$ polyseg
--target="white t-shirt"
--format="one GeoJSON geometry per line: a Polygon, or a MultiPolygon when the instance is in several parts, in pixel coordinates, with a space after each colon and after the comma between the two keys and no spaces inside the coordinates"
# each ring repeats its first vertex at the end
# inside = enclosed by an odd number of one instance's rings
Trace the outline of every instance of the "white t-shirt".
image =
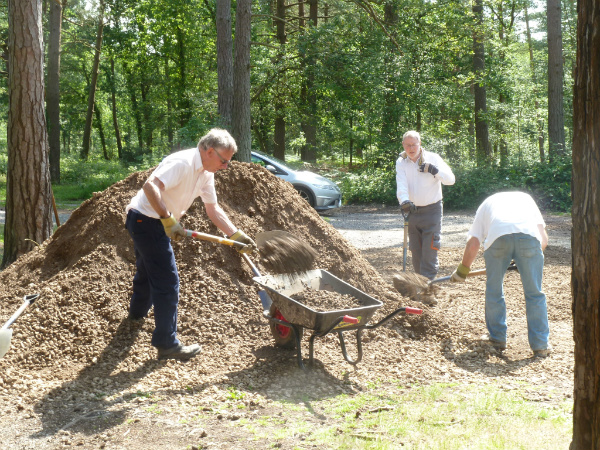
{"type": "Polygon", "coordinates": [[[439,155],[423,150],[422,151],[421,161],[435,165],[440,171],[434,176],[427,172],[419,172],[419,159],[415,163],[409,157],[404,158],[401,156],[397,159],[396,164],[397,197],[400,204],[407,200],[411,201],[417,206],[425,206],[436,203],[442,199],[442,184],[447,185],[453,185],[455,182],[455,176],[450,168],[439,155]]]}
{"type": "MultiPolygon", "coordinates": [[[[199,195],[205,204],[217,204],[217,197],[214,184],[214,174],[203,169],[199,148],[192,148],[174,153],[164,158],[151,175],[157,178],[164,184],[165,188],[161,193],[162,198],[167,208],[178,221],[199,195]]],[[[153,209],[144,192],[141,188],[126,208],[126,212],[132,208],[149,217],[159,218],[158,213],[153,209]]]]}
{"type": "Polygon", "coordinates": [[[484,245],[484,250],[490,247],[495,240],[501,236],[516,233],[522,233],[530,235],[542,242],[542,237],[537,225],[546,226],[540,211],[532,197],[528,194],[521,192],[501,192],[488,197],[478,208],[474,221],[468,233],[468,238],[475,237],[484,245]]]}

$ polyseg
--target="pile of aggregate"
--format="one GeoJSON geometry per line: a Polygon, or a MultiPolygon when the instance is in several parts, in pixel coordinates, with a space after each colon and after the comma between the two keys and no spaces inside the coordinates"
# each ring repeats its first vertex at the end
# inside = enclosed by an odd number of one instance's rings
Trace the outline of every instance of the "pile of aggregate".
{"type": "MultiPolygon", "coordinates": [[[[188,238],[173,244],[180,277],[180,299],[178,315],[178,335],[183,344],[200,343],[202,354],[188,362],[156,361],[156,351],[150,344],[154,321],[153,310],[142,324],[132,324],[126,319],[135,265],[133,244],[124,226],[125,207],[153,170],[135,173],[85,201],[48,240],[0,273],[0,320],[4,323],[20,305],[25,294],[40,293],[40,298],[16,321],[10,350],[0,361],[0,405],[12,402],[30,406],[35,400],[60,398],[75,402],[82,398],[118,395],[141,388],[181,392],[191,388],[202,390],[214,382],[227,380],[259,388],[277,376],[277,371],[296,371],[294,352],[274,347],[267,320],[262,317],[262,308],[252,271],[239,254],[229,246],[188,238]]],[[[315,265],[385,303],[374,315],[374,322],[402,306],[423,306],[399,295],[345,239],[299,196],[292,186],[257,165],[233,162],[229,169],[216,173],[215,181],[219,202],[234,224],[251,236],[264,231],[284,230],[300,238],[318,252],[315,265]]],[[[444,334],[445,323],[426,313],[417,317],[400,315],[374,332],[364,333],[365,353],[372,351],[378,356],[360,363],[369,374],[388,373],[390,361],[400,361],[403,350],[398,342],[406,336],[418,339],[427,335],[444,334]]],[[[337,339],[323,339],[318,344],[318,358],[333,377],[345,373],[350,366],[342,359],[337,339]]],[[[221,233],[207,217],[201,200],[197,199],[181,221],[185,228],[211,234],[221,233]]],[[[259,261],[255,261],[263,275],[268,273],[259,261]]]]}

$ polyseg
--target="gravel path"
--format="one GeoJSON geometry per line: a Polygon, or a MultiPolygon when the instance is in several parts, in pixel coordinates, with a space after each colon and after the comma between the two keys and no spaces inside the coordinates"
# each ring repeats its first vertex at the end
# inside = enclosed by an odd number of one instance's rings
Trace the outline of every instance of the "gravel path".
{"type": "MultiPolygon", "coordinates": [[[[352,206],[342,207],[330,213],[326,218],[340,233],[358,249],[365,250],[376,248],[398,248],[403,246],[403,219],[398,207],[386,206],[352,206]]],[[[474,218],[475,211],[446,211],[443,218],[442,229],[442,245],[447,248],[459,248],[464,247],[468,231],[474,218]]],[[[566,248],[570,248],[570,232],[571,222],[570,217],[564,215],[550,214],[544,214],[550,239],[550,245],[566,248]]]]}

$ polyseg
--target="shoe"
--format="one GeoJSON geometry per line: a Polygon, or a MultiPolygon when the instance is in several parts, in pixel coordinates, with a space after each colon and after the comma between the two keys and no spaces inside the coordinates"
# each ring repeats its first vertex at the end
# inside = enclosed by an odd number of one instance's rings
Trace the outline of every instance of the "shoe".
{"type": "Polygon", "coordinates": [[[548,348],[544,349],[533,350],[534,357],[540,357],[544,358],[549,356],[550,355],[552,350],[550,345],[548,348]]]}
{"type": "Polygon", "coordinates": [[[145,316],[139,317],[133,316],[130,312],[127,317],[127,320],[134,324],[140,324],[144,322],[145,320],[145,316]]]}
{"type": "Polygon", "coordinates": [[[195,356],[200,353],[201,348],[198,344],[194,344],[187,346],[185,346],[180,343],[179,344],[170,348],[158,348],[158,360],[167,359],[173,359],[186,360],[191,358],[195,356]]]}
{"type": "Polygon", "coordinates": [[[484,334],[486,335],[481,336],[480,340],[487,342],[492,345],[492,346],[498,350],[504,350],[508,347],[506,347],[506,343],[505,341],[501,341],[491,338],[488,334],[484,334]]]}

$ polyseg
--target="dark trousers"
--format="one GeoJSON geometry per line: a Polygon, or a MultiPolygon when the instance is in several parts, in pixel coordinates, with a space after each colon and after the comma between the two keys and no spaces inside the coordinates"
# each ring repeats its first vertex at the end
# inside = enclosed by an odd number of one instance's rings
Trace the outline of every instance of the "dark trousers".
{"type": "Polygon", "coordinates": [[[439,268],[438,255],[438,251],[441,247],[441,233],[443,210],[443,204],[441,200],[433,204],[417,208],[417,210],[410,215],[409,220],[408,232],[409,238],[409,247],[411,251],[412,260],[415,273],[420,274],[430,279],[435,279],[439,268]]]}
{"type": "Polygon", "coordinates": [[[130,302],[130,315],[135,318],[145,317],[154,305],[155,328],[151,342],[154,347],[169,348],[179,344],[177,337],[177,311],[179,296],[179,277],[170,238],[165,234],[164,228],[160,220],[148,217],[132,209],[128,213],[125,225],[133,241],[136,259],[136,273],[133,279],[133,292],[130,302]]]}

